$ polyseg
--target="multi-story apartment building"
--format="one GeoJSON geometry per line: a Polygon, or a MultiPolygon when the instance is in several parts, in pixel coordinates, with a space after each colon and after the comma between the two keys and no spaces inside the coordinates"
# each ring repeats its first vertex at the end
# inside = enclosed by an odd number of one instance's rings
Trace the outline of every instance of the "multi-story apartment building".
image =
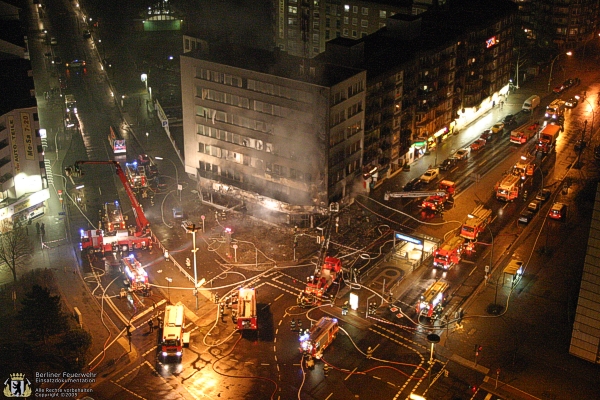
{"type": "Polygon", "coordinates": [[[329,42],[326,52],[316,59],[367,69],[367,96],[366,100],[364,165],[365,179],[375,178],[367,172],[376,171],[378,180],[420,157],[429,148],[433,148],[457,127],[464,126],[493,105],[507,91],[512,64],[513,33],[517,7],[509,1],[493,2],[494,7],[490,7],[490,1],[477,1],[473,0],[429,10],[419,15],[397,14],[386,20],[386,28],[356,41],[340,38],[329,42]]]}
{"type": "Polygon", "coordinates": [[[546,43],[554,43],[558,48],[571,50],[586,44],[586,41],[596,38],[598,27],[598,20],[600,5],[597,0],[579,0],[575,1],[563,0],[531,0],[533,3],[533,7],[535,15],[533,19],[533,31],[532,35],[536,37],[538,41],[542,41],[546,43]]]}
{"type": "Polygon", "coordinates": [[[289,213],[304,214],[316,211],[348,196],[353,179],[361,172],[362,159],[366,74],[364,70],[321,63],[292,56],[278,50],[272,52],[229,45],[222,45],[205,52],[198,50],[184,54],[181,59],[182,98],[186,172],[199,180],[200,188],[226,192],[248,202],[259,203],[267,207],[289,213]]]}
{"type": "Polygon", "coordinates": [[[344,37],[356,39],[369,35],[385,26],[386,18],[398,13],[408,14],[412,13],[412,0],[376,0],[370,1],[350,0],[346,1],[334,0],[275,0],[274,9],[275,40],[276,46],[292,55],[311,58],[324,51],[326,42],[337,37],[344,37]]]}
{"type": "Polygon", "coordinates": [[[29,215],[38,208],[43,207],[43,202],[49,198],[48,181],[44,161],[42,142],[43,130],[40,130],[30,61],[22,58],[12,58],[0,60],[0,93],[0,157],[0,230],[9,228],[15,223],[27,221],[29,215]]]}

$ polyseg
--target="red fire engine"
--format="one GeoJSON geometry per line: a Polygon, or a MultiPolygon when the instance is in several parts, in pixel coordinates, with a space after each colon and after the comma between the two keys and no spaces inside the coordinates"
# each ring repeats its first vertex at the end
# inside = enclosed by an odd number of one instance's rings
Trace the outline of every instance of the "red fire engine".
{"type": "Polygon", "coordinates": [[[555,146],[558,137],[562,128],[558,125],[549,124],[544,127],[539,136],[540,137],[536,147],[536,150],[546,154],[552,150],[555,146]]]}
{"type": "Polygon", "coordinates": [[[310,328],[309,332],[300,336],[300,352],[311,356],[317,359],[321,358],[324,350],[328,347],[335,338],[339,328],[337,318],[322,317],[317,323],[310,328]]]}
{"type": "Polygon", "coordinates": [[[461,227],[460,236],[466,239],[473,240],[477,239],[479,235],[487,226],[491,221],[492,211],[483,207],[485,206],[479,205],[472,213],[468,215],[468,217],[461,227]]]}
{"type": "Polygon", "coordinates": [[[144,165],[138,165],[137,160],[132,163],[125,163],[127,177],[130,185],[133,189],[140,189],[148,187],[148,183],[144,165]]]}
{"type": "Polygon", "coordinates": [[[437,319],[440,315],[443,309],[444,297],[445,293],[448,289],[448,284],[441,281],[436,281],[428,288],[420,298],[417,304],[416,309],[418,315],[427,317],[433,319],[437,319]]]}
{"type": "Polygon", "coordinates": [[[138,249],[145,248],[150,245],[150,239],[149,223],[131,187],[128,182],[126,175],[118,162],[114,161],[77,161],[74,166],[65,167],[65,175],[75,177],[83,175],[79,165],[87,164],[104,165],[111,165],[115,167],[115,171],[120,180],[131,203],[136,223],[135,231],[130,232],[127,230],[117,230],[115,234],[109,235],[105,232],[101,230],[81,230],[81,247],[82,251],[106,252],[114,251],[119,248],[125,251],[132,249],[138,249]]]}
{"type": "Polygon", "coordinates": [[[188,332],[184,332],[185,325],[184,306],[179,303],[175,305],[166,305],[162,333],[160,341],[160,349],[164,362],[170,358],[174,358],[178,361],[180,361],[183,354],[183,347],[189,343],[190,333],[188,332]]]}
{"type": "Polygon", "coordinates": [[[442,268],[447,271],[460,262],[464,246],[465,239],[459,236],[453,236],[441,245],[440,248],[436,249],[434,253],[434,257],[433,266],[442,268]]]}
{"type": "Polygon", "coordinates": [[[338,258],[327,256],[325,259],[318,276],[312,276],[307,283],[304,293],[305,296],[314,301],[319,301],[328,290],[333,283],[339,279],[342,267],[341,260],[338,258]]]}
{"type": "Polygon", "coordinates": [[[519,192],[521,187],[521,176],[519,175],[510,174],[503,177],[501,181],[497,183],[495,188],[496,198],[497,200],[511,201],[515,199],[519,196],[519,192]]]}
{"type": "Polygon", "coordinates": [[[126,275],[129,288],[130,291],[136,291],[145,290],[149,289],[148,275],[138,260],[136,260],[133,254],[121,259],[121,266],[124,274],[126,275]]]}
{"type": "Polygon", "coordinates": [[[256,305],[256,294],[254,288],[240,288],[237,299],[237,311],[235,317],[237,324],[237,328],[240,330],[245,330],[247,329],[256,330],[258,326],[257,324],[256,305]]]}

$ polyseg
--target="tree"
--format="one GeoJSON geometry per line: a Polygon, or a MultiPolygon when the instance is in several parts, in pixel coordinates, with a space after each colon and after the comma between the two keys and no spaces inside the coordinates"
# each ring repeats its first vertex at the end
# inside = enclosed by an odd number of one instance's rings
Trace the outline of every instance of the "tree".
{"type": "Polygon", "coordinates": [[[46,342],[47,337],[64,332],[68,326],[68,319],[61,307],[61,300],[59,295],[51,295],[49,290],[38,285],[33,285],[31,292],[26,293],[25,298],[21,302],[23,306],[18,313],[18,318],[33,340],[46,342]]]}
{"type": "Polygon", "coordinates": [[[8,270],[12,273],[14,282],[17,282],[17,272],[29,263],[33,250],[33,245],[27,233],[26,228],[16,226],[11,230],[0,233],[0,268],[3,269],[8,270]]]}
{"type": "Polygon", "coordinates": [[[70,330],[66,333],[58,347],[65,360],[65,370],[74,372],[82,370],[86,363],[86,356],[92,344],[92,337],[89,332],[80,328],[70,330]]]}

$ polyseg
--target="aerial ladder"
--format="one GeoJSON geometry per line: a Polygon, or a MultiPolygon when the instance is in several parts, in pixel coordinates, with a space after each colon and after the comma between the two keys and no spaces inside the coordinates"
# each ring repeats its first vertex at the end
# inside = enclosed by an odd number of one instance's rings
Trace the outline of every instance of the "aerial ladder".
{"type": "Polygon", "coordinates": [[[434,196],[446,196],[447,192],[444,190],[438,190],[434,191],[422,191],[400,192],[391,192],[389,191],[384,194],[384,200],[388,201],[391,198],[418,198],[434,196]]]}

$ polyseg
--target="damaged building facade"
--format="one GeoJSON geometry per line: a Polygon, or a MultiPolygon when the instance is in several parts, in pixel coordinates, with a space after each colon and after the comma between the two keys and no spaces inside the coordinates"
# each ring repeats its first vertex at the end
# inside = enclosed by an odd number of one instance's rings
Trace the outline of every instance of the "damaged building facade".
{"type": "Polygon", "coordinates": [[[351,186],[361,172],[366,84],[366,71],[355,68],[338,66],[292,56],[277,50],[273,52],[230,45],[213,47],[208,51],[197,50],[181,55],[181,71],[186,173],[198,180],[200,190],[217,192],[301,219],[312,213],[324,213],[332,202],[338,202],[349,197],[351,186]]]}

